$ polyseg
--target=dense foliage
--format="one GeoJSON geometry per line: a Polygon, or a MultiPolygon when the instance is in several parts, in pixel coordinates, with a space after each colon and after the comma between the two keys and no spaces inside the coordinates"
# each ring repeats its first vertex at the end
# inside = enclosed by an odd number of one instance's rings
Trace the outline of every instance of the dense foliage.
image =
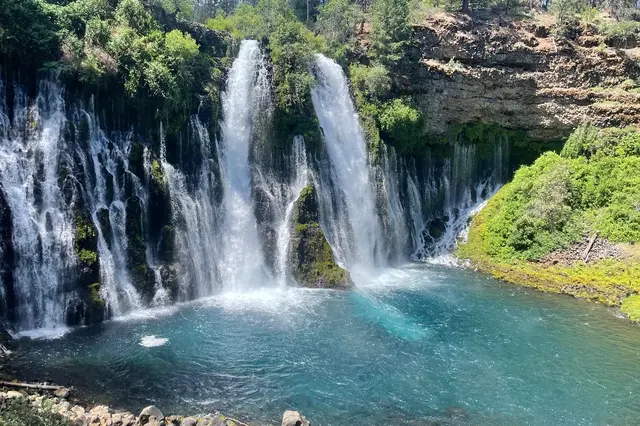
{"type": "Polygon", "coordinates": [[[488,205],[483,226],[483,251],[493,257],[504,260],[516,259],[535,260],[598,231],[601,237],[613,242],[631,243],[640,241],[640,176],[637,172],[640,168],[640,133],[636,128],[599,130],[585,125],[575,131],[568,141],[561,155],[551,152],[544,154],[531,166],[521,168],[515,175],[513,181],[504,187],[488,205]]]}

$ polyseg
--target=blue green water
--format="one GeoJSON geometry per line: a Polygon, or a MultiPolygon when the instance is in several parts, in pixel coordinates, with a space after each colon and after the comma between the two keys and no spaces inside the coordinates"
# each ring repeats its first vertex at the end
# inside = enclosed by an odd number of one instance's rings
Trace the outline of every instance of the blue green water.
{"type": "Polygon", "coordinates": [[[78,329],[58,339],[27,341],[18,349],[19,369],[27,375],[75,386],[84,397],[134,411],[153,402],[167,414],[192,414],[218,411],[263,423],[278,423],[283,410],[294,408],[306,415],[314,425],[384,424],[553,425],[627,425],[640,423],[640,328],[617,316],[613,310],[565,297],[548,295],[501,283],[470,272],[442,267],[414,265],[388,271],[365,287],[349,292],[292,289],[263,291],[247,295],[227,295],[165,311],[151,311],[94,327],[78,329]]]}

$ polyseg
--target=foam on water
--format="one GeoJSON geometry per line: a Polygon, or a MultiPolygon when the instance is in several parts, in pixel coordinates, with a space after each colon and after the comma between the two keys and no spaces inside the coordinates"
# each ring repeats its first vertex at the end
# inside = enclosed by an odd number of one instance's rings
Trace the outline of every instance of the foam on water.
{"type": "Polygon", "coordinates": [[[147,348],[163,346],[164,345],[168,342],[167,338],[156,337],[155,335],[148,335],[150,336],[145,336],[140,339],[139,345],[147,348]]]}
{"type": "Polygon", "coordinates": [[[19,338],[42,339],[57,339],[61,338],[73,330],[73,328],[69,327],[53,327],[51,328],[42,328],[27,330],[23,330],[16,333],[13,337],[19,338]]]}

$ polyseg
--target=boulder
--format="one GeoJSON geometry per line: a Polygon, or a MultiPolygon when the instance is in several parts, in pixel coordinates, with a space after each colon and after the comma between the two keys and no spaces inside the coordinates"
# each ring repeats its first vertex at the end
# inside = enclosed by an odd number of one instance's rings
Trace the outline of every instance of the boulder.
{"type": "Polygon", "coordinates": [[[6,392],[6,398],[21,398],[25,396],[21,393],[16,391],[10,390],[6,392]]]}
{"type": "Polygon", "coordinates": [[[209,415],[208,415],[201,418],[197,420],[196,426],[225,426],[225,422],[222,420],[217,416],[213,417],[209,415]]]}
{"type": "Polygon", "coordinates": [[[309,421],[297,411],[286,411],[283,415],[282,422],[282,426],[309,426],[311,425],[309,421]]]}
{"type": "Polygon", "coordinates": [[[96,406],[90,410],[88,416],[87,415],[89,425],[94,426],[112,426],[113,422],[112,423],[111,415],[107,406],[96,406]]]}
{"type": "Polygon", "coordinates": [[[196,426],[197,423],[195,419],[191,417],[187,417],[183,419],[180,425],[181,426],[196,426]]]}
{"type": "Polygon", "coordinates": [[[164,418],[166,426],[181,426],[182,423],[181,418],[180,416],[168,416],[164,418]]]}
{"type": "Polygon", "coordinates": [[[152,417],[158,420],[165,419],[163,414],[156,406],[152,405],[147,407],[142,410],[139,416],[139,422],[141,425],[145,425],[150,422],[152,417]]]}
{"type": "Polygon", "coordinates": [[[165,422],[153,416],[151,416],[148,420],[146,424],[146,426],[165,426],[165,422]]]}
{"type": "Polygon", "coordinates": [[[113,426],[132,426],[136,425],[137,420],[135,416],[127,412],[117,413],[112,415],[112,422],[113,426]]]}
{"type": "Polygon", "coordinates": [[[293,236],[289,256],[292,275],[300,286],[315,288],[349,288],[353,286],[349,273],[335,262],[332,250],[319,223],[318,204],[317,194],[313,185],[308,185],[301,192],[294,211],[293,221],[294,225],[293,236]]]}
{"type": "Polygon", "coordinates": [[[66,388],[59,388],[54,391],[54,395],[59,398],[67,398],[70,393],[70,390],[66,388]]]}

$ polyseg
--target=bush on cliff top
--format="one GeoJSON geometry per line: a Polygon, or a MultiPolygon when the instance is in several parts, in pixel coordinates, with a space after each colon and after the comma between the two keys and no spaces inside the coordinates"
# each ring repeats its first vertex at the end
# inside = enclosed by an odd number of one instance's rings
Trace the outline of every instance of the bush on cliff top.
{"type": "Polygon", "coordinates": [[[512,182],[506,185],[488,204],[482,229],[471,230],[483,234],[478,240],[482,246],[481,251],[496,259],[507,261],[515,259],[536,260],[553,251],[565,248],[597,230],[602,237],[614,242],[634,243],[640,241],[640,176],[637,172],[640,168],[640,134],[636,128],[599,130],[585,127],[578,129],[569,139],[561,156],[551,152],[544,154],[532,165],[517,171],[512,182]]]}

